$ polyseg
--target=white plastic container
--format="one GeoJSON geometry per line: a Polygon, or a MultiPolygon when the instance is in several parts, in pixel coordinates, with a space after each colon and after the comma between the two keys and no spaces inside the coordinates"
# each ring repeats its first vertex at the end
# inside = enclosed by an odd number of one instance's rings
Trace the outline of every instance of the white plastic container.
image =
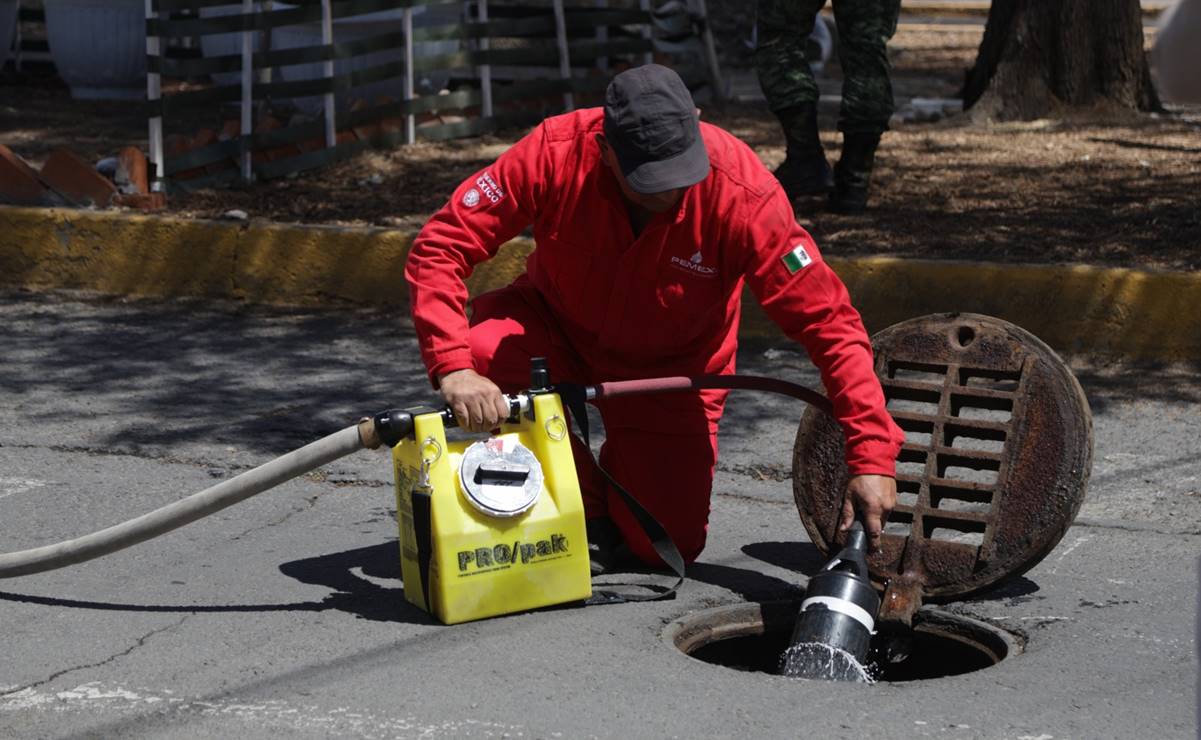
{"type": "Polygon", "coordinates": [[[59,74],[70,87],[72,96],[77,99],[144,99],[146,92],[146,45],[144,0],[44,0],[46,29],[52,58],[59,74]]]}

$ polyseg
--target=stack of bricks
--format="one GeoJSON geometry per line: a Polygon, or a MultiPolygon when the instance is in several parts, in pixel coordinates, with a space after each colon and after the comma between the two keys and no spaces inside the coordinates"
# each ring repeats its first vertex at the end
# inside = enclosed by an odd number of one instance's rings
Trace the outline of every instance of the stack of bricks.
{"type": "Polygon", "coordinates": [[[147,160],[138,147],[125,147],[118,155],[115,175],[111,180],[72,151],[62,148],[53,151],[39,171],[5,146],[0,145],[0,202],[14,205],[99,207],[124,207],[148,211],[163,209],[167,203],[164,193],[150,193],[148,185],[147,160]]]}

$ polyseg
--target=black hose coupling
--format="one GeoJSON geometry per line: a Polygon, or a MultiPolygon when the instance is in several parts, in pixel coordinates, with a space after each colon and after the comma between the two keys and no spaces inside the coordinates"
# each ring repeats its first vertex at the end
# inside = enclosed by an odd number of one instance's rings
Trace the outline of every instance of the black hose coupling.
{"type": "Polygon", "coordinates": [[[411,410],[390,409],[379,413],[372,417],[375,432],[381,442],[390,448],[396,446],[401,440],[413,437],[414,427],[414,415],[411,410]]]}

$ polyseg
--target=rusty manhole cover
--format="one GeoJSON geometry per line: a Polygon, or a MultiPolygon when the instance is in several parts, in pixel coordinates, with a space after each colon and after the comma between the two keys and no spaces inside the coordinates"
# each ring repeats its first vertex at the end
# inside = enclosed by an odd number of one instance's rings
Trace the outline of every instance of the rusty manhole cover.
{"type": "MultiPolygon", "coordinates": [[[[1028,570],[1050,552],[1069,527],[1082,502],[1091,468],[1092,430],[1090,409],[1078,382],[1060,358],[1034,335],[1006,321],[976,314],[939,314],[901,322],[872,337],[876,372],[884,388],[890,412],[907,436],[898,460],[898,503],[885,529],[880,551],[870,559],[872,574],[886,589],[880,620],[907,622],[923,600],[942,601],[960,598],[1028,570]]],[[[794,450],[794,493],[800,515],[812,540],[823,553],[830,553],[847,480],[841,431],[829,416],[810,409],[801,421],[794,450]]]]}

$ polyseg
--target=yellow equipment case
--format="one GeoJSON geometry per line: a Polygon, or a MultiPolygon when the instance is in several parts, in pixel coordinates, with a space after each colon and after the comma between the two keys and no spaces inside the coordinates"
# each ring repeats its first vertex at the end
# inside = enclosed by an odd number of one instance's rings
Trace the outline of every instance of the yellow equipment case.
{"type": "Polygon", "coordinates": [[[504,423],[499,434],[480,441],[447,441],[442,413],[434,411],[413,415],[413,434],[393,447],[403,581],[406,599],[447,625],[586,599],[592,594],[583,504],[571,450],[567,418],[558,395],[545,393],[532,396],[529,410],[514,423],[504,423]]]}

